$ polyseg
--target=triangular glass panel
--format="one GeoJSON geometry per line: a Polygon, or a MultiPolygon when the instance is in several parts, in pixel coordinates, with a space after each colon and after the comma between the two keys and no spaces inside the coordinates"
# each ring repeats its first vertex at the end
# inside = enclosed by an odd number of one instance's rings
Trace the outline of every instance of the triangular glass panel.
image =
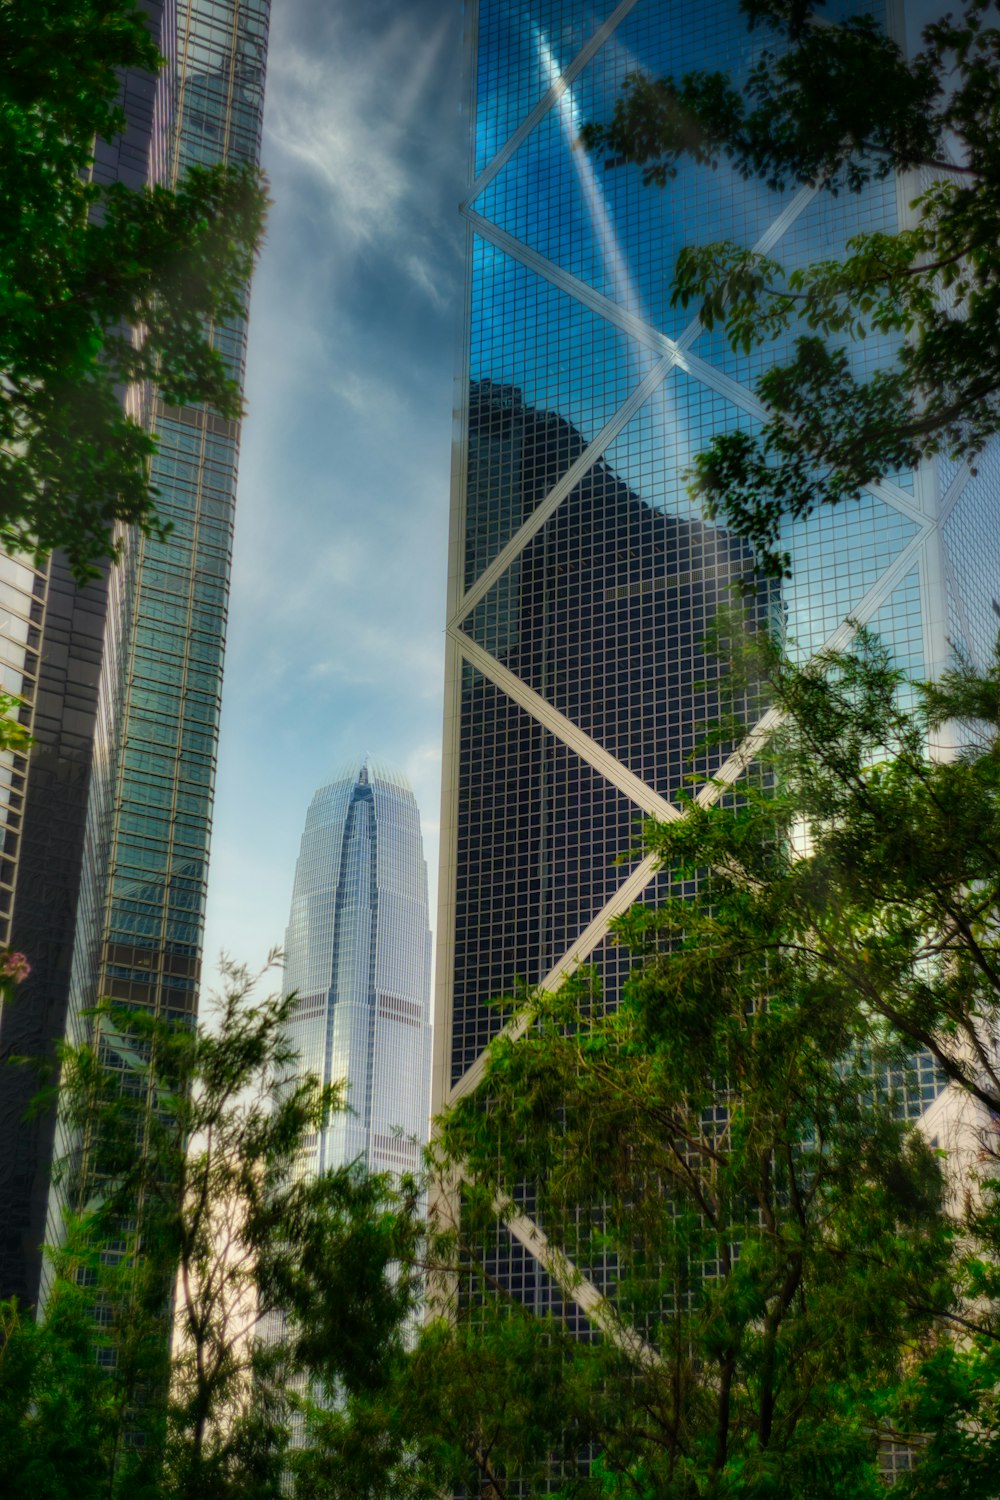
{"type": "Polygon", "coordinates": [[[719,432],[737,430],[753,434],[760,425],[752,416],[707,385],[676,367],[622,432],[609,445],[604,454],[605,464],[649,505],[665,513],[691,520],[701,519],[701,512],[689,495],[686,474],[696,458],[719,432]]]}
{"type": "Polygon", "coordinates": [[[498,1220],[495,1244],[487,1250],[483,1263],[483,1270],[493,1283],[504,1288],[514,1302],[530,1308],[539,1316],[551,1316],[574,1340],[584,1343],[592,1342],[600,1336],[575,1299],[565,1296],[554,1280],[530,1251],[498,1220]]]}
{"type": "Polygon", "coordinates": [[[573,944],[625,879],[629,870],[615,862],[638,842],[641,815],[633,803],[476,670],[468,667],[463,675],[457,821],[457,858],[452,1077],[457,1081],[506,1019],[491,1000],[513,994],[519,981],[535,984],[572,952],[573,944]]]}
{"type": "Polygon", "coordinates": [[[905,672],[913,680],[923,680],[926,676],[924,651],[923,616],[919,571],[915,567],[896,588],[887,600],[871,618],[863,622],[870,631],[874,632],[891,652],[894,665],[905,672]]]}
{"type": "Polygon", "coordinates": [[[608,421],[654,362],[649,352],[575,300],[483,240],[476,240],[473,268],[473,305],[477,310],[470,356],[470,400],[465,573],[466,586],[472,583],[608,421]]]}
{"type": "Polygon", "coordinates": [[[475,173],[479,175],[612,11],[616,0],[525,0],[513,7],[508,0],[481,0],[478,9],[478,53],[475,173]]]}
{"type": "Polygon", "coordinates": [[[795,659],[804,660],[815,653],[852,612],[917,532],[917,524],[878,498],[865,493],[858,501],[846,501],[834,507],[822,507],[806,520],[785,524],[779,545],[790,553],[792,577],[782,584],[782,629],[787,647],[795,659]]]}
{"type": "Polygon", "coordinates": [[[838,260],[845,256],[850,239],[863,234],[874,233],[894,234],[899,227],[896,183],[891,175],[885,179],[871,181],[858,193],[839,191],[835,197],[828,191],[817,192],[796,217],[769,253],[788,270],[800,268],[819,260],[838,260]]]}
{"type": "MultiPolygon", "coordinates": [[[[897,226],[895,187],[891,181],[871,183],[861,194],[840,193],[835,199],[828,193],[818,193],[795,218],[768,254],[790,270],[814,261],[842,258],[849,238],[863,232],[894,233],[897,226]]],[[[701,334],[692,347],[695,353],[753,392],[762,374],[777,365],[789,363],[794,356],[796,339],[816,334],[803,322],[796,322],[784,333],[747,351],[731,349],[721,324],[701,334]]],[[[898,335],[871,333],[863,339],[850,339],[846,334],[827,341],[833,346],[846,349],[855,379],[863,380],[895,361],[902,341],[898,335]]],[[[912,476],[908,473],[892,478],[912,490],[912,476]]]]}
{"type": "Polygon", "coordinates": [[[964,467],[962,460],[956,460],[945,454],[939,454],[934,461],[937,472],[937,480],[940,497],[944,497],[951,485],[964,467]]]}
{"type": "MultiPolygon", "coordinates": [[[[587,966],[593,969],[596,975],[596,990],[601,1007],[606,1011],[612,1011],[617,1007],[625,984],[630,976],[641,964],[640,960],[610,932],[586,960],[587,966]]],[[[680,879],[673,870],[662,869],[656,872],[633,904],[633,908],[642,906],[654,911],[668,900],[693,895],[695,888],[694,881],[680,879]]]]}
{"type": "Polygon", "coordinates": [[[656,73],[688,71],[697,66],[739,66],[751,41],[744,20],[727,0],[680,0],[672,6],[669,26],[651,7],[638,6],[627,16],[569,89],[474,203],[476,210],[566,271],[665,333],[675,336],[691,321],[688,311],[669,307],[672,270],[678,251],[685,243],[726,239],[752,245],[773,220],[787,196],[744,181],[723,164],[717,169],[684,162],[666,189],[643,185],[641,169],[626,166],[605,170],[605,162],[584,152],[578,143],[584,121],[608,118],[627,75],[638,70],[656,73]]]}
{"type": "MultiPolygon", "coordinates": [[[[780,607],[779,585],[763,580],[748,600],[738,601],[733,585],[751,571],[751,558],[746,544],[718,527],[705,525],[677,502],[676,453],[663,437],[661,407],[652,405],[639,414],[533,538],[465,621],[465,631],[543,698],[664,797],[672,801],[694,776],[703,780],[718,763],[719,751],[701,743],[722,710],[721,685],[726,669],[705,644],[719,611],[742,610],[750,628],[768,626],[780,607]]],[[[691,422],[699,397],[714,394],[688,380],[668,392],[672,421],[686,404],[691,422]]],[[[743,712],[756,717],[757,704],[746,702],[743,712]]]]}
{"type": "Polygon", "coordinates": [[[956,590],[950,577],[947,577],[946,583],[948,634],[949,646],[962,657],[971,658],[971,651],[968,641],[966,628],[956,590]]]}
{"type": "Polygon", "coordinates": [[[961,594],[961,606],[969,645],[976,665],[983,670],[993,661],[1000,621],[1000,529],[997,497],[1000,492],[1000,440],[994,439],[976,460],[975,470],[941,528],[952,576],[961,594]]]}

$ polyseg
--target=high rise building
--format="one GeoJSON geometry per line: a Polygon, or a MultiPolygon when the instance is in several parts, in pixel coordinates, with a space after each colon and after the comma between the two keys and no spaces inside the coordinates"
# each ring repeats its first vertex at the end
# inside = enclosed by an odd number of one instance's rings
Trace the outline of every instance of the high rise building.
{"type": "MultiPolygon", "coordinates": [[[[152,473],[160,513],[173,527],[164,542],[126,534],[123,560],[96,582],[77,588],[59,554],[34,572],[17,559],[0,559],[10,617],[0,634],[24,647],[23,680],[33,707],[31,756],[0,768],[9,806],[0,884],[4,937],[30,955],[34,972],[3,1019],[0,1050],[46,1057],[63,1036],[78,1036],[81,1012],[107,994],[181,1020],[193,1019],[197,998],[235,500],[240,426],[199,407],[165,408],[150,391],[133,391],[127,398],[160,438],[152,473]]],[[[112,144],[98,143],[94,175],[135,186],[172,179],[192,163],[259,161],[269,0],[147,0],[144,7],[167,65],[157,78],[130,72],[122,81],[128,130],[112,144]]],[[[23,1118],[34,1081],[18,1069],[0,1071],[0,1292],[35,1301],[42,1272],[41,1244],[59,1237],[60,1201],[50,1191],[52,1161],[62,1150],[54,1115],[23,1118]]],[[[235,377],[243,383],[246,318],[212,332],[235,377]]]]}
{"type": "Polygon", "coordinates": [[[360,1159],[374,1172],[401,1173],[420,1169],[420,1144],[427,1140],[430,1078],[430,941],[426,871],[417,804],[405,777],[367,758],[316,791],[307,814],[296,870],[286,941],[285,986],[300,996],[288,1030],[304,1069],[317,1075],[324,1085],[344,1080],[348,1110],[334,1115],[327,1126],[307,1142],[306,1170],[317,1173],[360,1159]]]}
{"type": "MultiPolygon", "coordinates": [[[[738,759],[694,753],[700,725],[712,717],[718,663],[704,650],[705,626],[749,560],[736,540],[702,522],[685,490],[683,472],[719,430],[752,430],[764,414],[753,388],[762,371],[790,356],[790,337],[741,354],[670,301],[672,267],[682,245],[727,240],[766,251],[789,267],[840,254],[853,233],[901,228],[920,184],[889,179],[835,198],[806,187],[777,192],[728,170],[683,162],[667,187],[643,186],[641,169],[592,161],[578,145],[582,122],[607,119],[629,73],[661,76],[720,69],[739,77],[763,42],[733,0],[479,0],[469,8],[472,145],[464,214],[469,252],[464,357],[451,517],[441,859],[433,1098],[436,1109],[476,1085],[484,1047],[504,1022],[490,1000],[523,982],[550,987],[581,963],[595,964],[613,1004],[622,962],[607,940],[608,921],[638,899],[655,900],[670,879],[649,860],[627,859],[642,814],[674,819],[681,787],[707,803],[741,773],[738,759]]],[[[939,460],[872,486],[860,499],[784,527],[792,579],[758,589],[750,611],[770,620],[797,657],[847,643],[857,623],[877,630],[902,666],[922,677],[940,672],[956,643],[983,665],[995,640],[1000,550],[997,502],[1000,459],[990,449],[976,469],[939,460]]],[[[500,1255],[529,1298],[544,1285],[528,1232],[500,1229],[500,1255]]],[[[940,1108],[941,1082],[927,1059],[918,1059],[905,1104],[911,1116],[940,1108]]],[[[833,0],[822,13],[832,21],[866,11],[901,35],[902,7],[882,0],[833,0]]],[[[895,352],[890,339],[875,335],[848,349],[856,373],[871,371],[895,352]]]]}

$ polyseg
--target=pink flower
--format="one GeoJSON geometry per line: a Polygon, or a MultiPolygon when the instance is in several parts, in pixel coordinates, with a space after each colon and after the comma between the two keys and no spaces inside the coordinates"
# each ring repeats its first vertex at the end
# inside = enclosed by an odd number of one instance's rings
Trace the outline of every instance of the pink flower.
{"type": "Polygon", "coordinates": [[[23,982],[31,972],[31,966],[25,953],[9,950],[5,953],[0,953],[0,980],[7,979],[17,983],[23,982]]]}

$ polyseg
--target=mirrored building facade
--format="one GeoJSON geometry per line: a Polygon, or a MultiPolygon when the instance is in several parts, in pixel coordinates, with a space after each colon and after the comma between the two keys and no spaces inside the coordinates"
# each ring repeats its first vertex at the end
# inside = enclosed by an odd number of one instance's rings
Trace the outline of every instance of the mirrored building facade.
{"type": "Polygon", "coordinates": [[[333,1116],[328,1126],[308,1140],[304,1169],[317,1173],[361,1159],[373,1172],[416,1172],[428,1130],[430,1067],[430,940],[426,870],[417,804],[405,777],[369,759],[351,767],[316,792],[308,811],[297,864],[285,949],[285,986],[300,997],[288,1031],[304,1068],[327,1084],[344,1082],[348,1109],[333,1116]]]}
{"type": "MultiPolygon", "coordinates": [[[[744,76],[767,34],[749,31],[735,0],[478,0],[469,13],[471,152],[466,200],[467,300],[451,513],[441,865],[433,1098],[437,1108],[476,1085],[484,1046],[503,1021],[488,1001],[524,982],[548,987],[582,963],[595,964],[613,1004],[622,962],[607,940],[608,920],[639,899],[654,901],[670,877],[631,855],[641,815],[676,818],[681,788],[707,803],[746,772],[738,756],[697,751],[700,730],[712,716],[720,667],[705,646],[706,627],[751,561],[740,544],[696,513],[682,475],[719,430],[754,430],[763,415],[754,387],[763,371],[791,355],[790,337],[740,355],[670,299],[673,266],[682,245],[727,240],[766,251],[790,267],[842,253],[853,233],[900,228],[920,182],[887,180],[836,198],[805,188],[777,192],[728,171],[684,163],[667,187],[643,186],[641,169],[590,158],[577,144],[583,121],[607,119],[628,74],[677,75],[705,68],[744,76]]],[[[941,461],[889,477],[859,499],[785,527],[792,579],[756,588],[746,606],[801,658],[848,641],[859,623],[878,631],[905,669],[925,677],[940,672],[957,644],[982,665],[991,652],[1000,613],[1000,472],[992,449],[976,470],[941,461]]],[[[529,1249],[501,1228],[497,1252],[528,1298],[544,1279],[529,1249]]],[[[833,0],[823,11],[833,21],[865,10],[898,31],[903,13],[882,0],[833,0]]],[[[935,1106],[942,1083],[920,1058],[905,1103],[913,1116],[935,1106]]],[[[875,335],[849,348],[857,373],[871,372],[894,353],[890,340],[875,335]]]]}
{"type": "MultiPolygon", "coordinates": [[[[241,426],[200,407],[165,408],[150,390],[132,390],[125,397],[135,415],[155,428],[160,443],[151,470],[160,514],[173,528],[164,541],[123,534],[123,559],[101,579],[77,588],[58,553],[32,577],[19,561],[0,562],[0,580],[9,584],[10,621],[0,634],[24,649],[23,681],[36,742],[29,758],[12,760],[8,823],[12,858],[0,870],[0,936],[29,954],[34,972],[0,1024],[0,1050],[49,1057],[62,1037],[81,1037],[81,1015],[100,997],[109,995],[182,1022],[193,1022],[197,1001],[241,426]]],[[[97,142],[94,176],[134,187],[170,180],[194,163],[259,161],[270,0],[146,0],[144,8],[166,64],[157,78],[130,72],[121,79],[127,131],[113,143],[97,142]]],[[[0,1075],[0,1291],[34,1303],[42,1270],[41,1244],[59,1240],[62,1197],[50,1191],[52,1162],[69,1148],[53,1115],[24,1116],[35,1083],[25,1070],[2,1069],[0,1075]]],[[[239,383],[244,379],[246,317],[211,331],[239,383]]],[[[0,654],[13,670],[21,664],[0,644],[0,654]]]]}

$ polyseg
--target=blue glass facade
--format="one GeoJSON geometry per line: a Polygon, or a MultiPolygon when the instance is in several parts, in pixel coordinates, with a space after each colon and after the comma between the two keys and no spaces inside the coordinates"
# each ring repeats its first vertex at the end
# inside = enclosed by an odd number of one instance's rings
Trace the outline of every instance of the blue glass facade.
{"type": "Polygon", "coordinates": [[[300,997],[290,1024],[290,1039],[301,1056],[301,1066],[328,1084],[344,1081],[348,1111],[339,1113],[308,1143],[307,1170],[318,1172],[361,1159],[375,1172],[416,1172],[428,1130],[430,1069],[430,941],[426,871],[417,804],[404,777],[370,760],[351,768],[316,792],[308,811],[297,864],[286,942],[285,985],[300,997]]]}
{"type": "MultiPolygon", "coordinates": [[[[712,717],[717,665],[704,651],[705,628],[750,560],[737,542],[696,514],[681,476],[718,430],[755,428],[763,414],[753,388],[762,371],[789,354],[787,337],[742,356],[670,300],[672,267],[683,244],[730,239],[793,264],[838,254],[855,232],[901,227],[917,186],[888,181],[837,199],[805,189],[782,192],[689,162],[664,189],[643,185],[638,167],[605,168],[577,145],[583,121],[607,119],[628,73],[679,74],[706,67],[744,74],[767,35],[749,30],[735,0],[481,0],[470,12],[472,144],[466,201],[468,289],[465,351],[452,509],[434,1100],[437,1107],[475,1082],[481,1048],[502,1022],[488,1002],[517,983],[552,984],[579,962],[596,962],[613,1002],[619,960],[604,938],[608,919],[638,898],[653,899],[668,877],[627,858],[642,813],[674,816],[679,788],[711,799],[710,778],[737,776],[724,747],[713,758],[692,755],[700,726],[712,717]]],[[[799,657],[848,640],[856,622],[873,625],[911,672],[933,676],[958,642],[981,660],[994,640],[1000,606],[996,460],[987,452],[974,475],[941,462],[888,478],[858,500],[788,526],[782,543],[792,555],[792,581],[758,588],[748,608],[774,623],[799,657]]],[[[890,342],[871,337],[849,349],[859,373],[875,369],[893,352],[890,342]]],[[[841,0],[831,18],[866,11],[891,24],[880,1],[841,0]]],[[[940,1091],[932,1071],[921,1070],[910,1108],[917,1111],[940,1091]]]]}
{"type": "MultiPolygon", "coordinates": [[[[134,629],[132,633],[101,960],[109,980],[160,987],[155,1000],[168,1014],[193,1015],[203,914],[237,476],[239,428],[202,408],[167,409],[157,402],[154,423],[160,441],[151,476],[159,492],[159,510],[173,528],[165,541],[144,540],[140,543],[134,629]]],[[[181,0],[178,10],[178,63],[173,144],[174,172],[204,161],[259,161],[269,0],[181,0]]],[[[212,331],[240,382],[244,375],[246,328],[244,322],[212,331]]]]}

